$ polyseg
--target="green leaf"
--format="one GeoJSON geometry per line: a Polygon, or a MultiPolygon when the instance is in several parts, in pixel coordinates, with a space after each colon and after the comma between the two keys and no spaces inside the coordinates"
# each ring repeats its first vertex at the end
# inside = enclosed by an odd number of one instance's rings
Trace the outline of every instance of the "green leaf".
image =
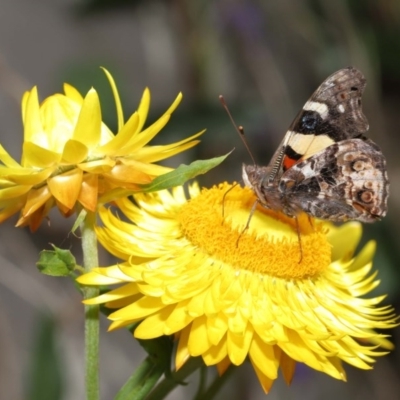
{"type": "Polygon", "coordinates": [[[56,327],[54,317],[47,314],[36,315],[36,321],[37,331],[34,337],[33,350],[30,362],[27,379],[27,388],[26,399],[54,400],[62,399],[62,395],[64,383],[62,372],[64,369],[61,362],[61,358],[59,352],[59,346],[55,344],[56,332],[56,327]]]}
{"type": "MultiPolygon", "coordinates": [[[[171,378],[166,377],[160,381],[154,389],[147,395],[146,400],[158,400],[165,399],[170,392],[177,386],[181,384],[186,379],[202,366],[204,363],[201,357],[190,357],[181,368],[173,373],[171,378]]],[[[207,396],[202,398],[207,399],[207,396]]]]}
{"type": "Polygon", "coordinates": [[[171,376],[171,362],[173,350],[173,342],[171,338],[167,336],[163,336],[158,338],[145,340],[138,340],[140,344],[149,355],[153,358],[156,363],[162,366],[166,376],[171,376]]]}
{"type": "Polygon", "coordinates": [[[76,262],[75,258],[69,250],[60,249],[53,245],[54,250],[45,250],[41,252],[39,260],[36,264],[41,273],[52,276],[69,276],[76,266],[76,262]]]}
{"type": "Polygon", "coordinates": [[[168,337],[164,336],[159,338],[147,340],[139,340],[139,342],[149,355],[134,372],[115,397],[115,400],[129,400],[133,399],[138,400],[144,400],[148,394],[155,386],[159,379],[164,373],[166,377],[171,377],[171,372],[170,368],[173,348],[173,341],[168,337]]]}
{"type": "Polygon", "coordinates": [[[189,165],[182,164],[177,168],[170,172],[157,177],[149,184],[141,185],[142,192],[152,192],[183,185],[188,180],[205,173],[222,163],[231,153],[226,154],[226,155],[207,160],[199,160],[195,161],[189,165]]]}
{"type": "Polygon", "coordinates": [[[144,399],[153,388],[162,375],[164,371],[162,366],[155,363],[150,356],[145,359],[128,380],[114,398],[114,400],[133,400],[131,399],[140,400],[144,399]]]}

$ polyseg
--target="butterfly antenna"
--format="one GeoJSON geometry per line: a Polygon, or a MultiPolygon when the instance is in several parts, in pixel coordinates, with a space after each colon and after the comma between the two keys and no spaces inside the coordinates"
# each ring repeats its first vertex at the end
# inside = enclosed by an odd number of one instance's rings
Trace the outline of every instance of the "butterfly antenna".
{"type": "Polygon", "coordinates": [[[223,96],[221,95],[220,94],[219,99],[221,103],[228,115],[230,119],[232,124],[239,135],[252,160],[254,165],[256,165],[256,163],[252,153],[247,142],[245,135],[243,126],[238,126],[234,120],[225,101],[223,96]]]}

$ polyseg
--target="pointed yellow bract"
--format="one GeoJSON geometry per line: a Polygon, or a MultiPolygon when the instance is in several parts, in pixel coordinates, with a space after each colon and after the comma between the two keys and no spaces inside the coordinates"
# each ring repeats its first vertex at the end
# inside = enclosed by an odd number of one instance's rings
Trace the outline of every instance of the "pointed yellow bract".
{"type": "Polygon", "coordinates": [[[230,364],[240,365],[249,359],[265,392],[269,391],[281,368],[285,381],[290,384],[298,361],[338,379],[345,380],[343,361],[358,368],[370,369],[375,357],[385,354],[376,347],[391,349],[392,345],[384,336],[374,331],[394,327],[398,320],[389,306],[377,307],[384,297],[366,297],[378,284],[374,274],[370,274],[375,246],[371,241],[355,256],[354,251],[361,237],[361,224],[353,222],[338,227],[300,215],[298,221],[301,249],[294,221],[286,216],[260,207],[253,214],[248,228],[244,232],[255,198],[251,190],[226,184],[200,191],[196,185],[189,187],[191,200],[187,200],[182,187],[150,194],[136,194],[134,203],[124,198],[115,202],[119,208],[117,215],[103,206],[99,212],[104,226],[97,229],[98,239],[107,250],[124,261],[113,266],[96,269],[78,278],[78,282],[87,285],[120,285],[117,289],[84,302],[88,304],[103,304],[116,310],[109,315],[111,331],[140,321],[134,333],[137,338],[148,339],[174,334],[178,341],[175,362],[177,370],[191,357],[201,356],[207,366],[215,365],[222,374],[230,364]],[[121,211],[128,220],[120,220],[121,211]]]}
{"type": "Polygon", "coordinates": [[[84,98],[74,87],[64,84],[65,94],[54,94],[46,99],[40,104],[36,86],[22,97],[22,115],[24,126],[24,139],[21,163],[16,162],[0,144],[0,223],[21,210],[18,226],[29,225],[32,231],[37,229],[42,220],[53,206],[57,206],[64,217],[74,213],[77,202],[87,210],[95,211],[99,203],[140,190],[139,185],[150,183],[154,178],[172,170],[152,163],[165,159],[192,147],[198,143],[196,139],[203,131],[181,141],[167,145],[148,146],[149,142],[155,137],[166,124],[183,96],[179,94],[167,111],[155,122],[143,131],[150,105],[150,90],[145,89],[137,111],[132,114],[125,124],[121,103],[116,85],[110,73],[104,69],[115,99],[118,122],[118,131],[115,135],[102,121],[100,101],[97,92],[92,87],[84,98]]]}

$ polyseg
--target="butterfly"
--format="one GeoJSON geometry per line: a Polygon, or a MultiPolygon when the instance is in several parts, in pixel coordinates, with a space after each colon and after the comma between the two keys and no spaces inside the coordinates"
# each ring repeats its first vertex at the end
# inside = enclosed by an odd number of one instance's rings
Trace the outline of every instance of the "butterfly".
{"type": "Polygon", "coordinates": [[[267,208],[280,211],[291,217],[295,217],[302,212],[316,218],[338,222],[353,220],[364,222],[375,222],[386,215],[389,186],[385,157],[379,147],[371,140],[364,136],[369,127],[368,122],[362,111],[361,97],[366,85],[366,80],[361,72],[353,67],[347,67],[336,72],[327,78],[312,95],[294,120],[281,143],[267,166],[243,165],[242,176],[245,184],[255,192],[258,203],[267,208]]]}

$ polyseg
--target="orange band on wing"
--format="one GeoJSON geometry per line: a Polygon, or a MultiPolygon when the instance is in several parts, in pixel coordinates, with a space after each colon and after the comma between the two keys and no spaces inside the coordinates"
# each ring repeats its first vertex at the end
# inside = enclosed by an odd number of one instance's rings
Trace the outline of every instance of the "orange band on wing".
{"type": "Polygon", "coordinates": [[[283,162],[283,168],[285,171],[292,167],[298,160],[291,158],[287,156],[285,156],[283,162]]]}

